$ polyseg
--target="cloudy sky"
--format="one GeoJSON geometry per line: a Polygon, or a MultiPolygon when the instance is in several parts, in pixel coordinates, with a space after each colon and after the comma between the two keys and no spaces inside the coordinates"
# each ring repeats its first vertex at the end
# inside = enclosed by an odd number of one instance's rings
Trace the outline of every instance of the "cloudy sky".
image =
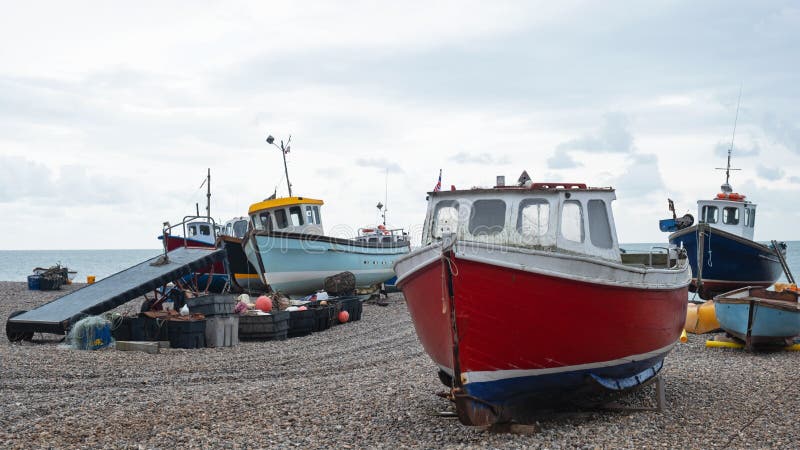
{"type": "Polygon", "coordinates": [[[7,2],[0,17],[0,215],[8,232],[0,234],[0,249],[155,248],[162,221],[176,222],[206,200],[201,186],[207,167],[212,171],[212,215],[221,220],[245,214],[249,205],[273,193],[286,194],[280,152],[264,142],[267,135],[293,139],[288,161],[294,193],[326,200],[323,217],[327,228],[366,225],[377,220],[375,204],[383,199],[387,170],[389,222],[417,230],[425,214],[425,192],[433,187],[441,167],[444,187],[491,185],[498,174],[513,180],[526,168],[535,181],[579,181],[617,188],[616,219],[621,242],[662,242],[656,222],[667,215],[666,198],[672,198],[680,212],[695,212],[697,199],[714,196],[724,178],[725,153],[730,144],[740,87],[742,94],[734,147],[732,186],[759,205],[756,239],[799,240],[800,146],[800,5],[796,2],[679,1],[619,2],[460,1],[312,2],[7,2]]]}

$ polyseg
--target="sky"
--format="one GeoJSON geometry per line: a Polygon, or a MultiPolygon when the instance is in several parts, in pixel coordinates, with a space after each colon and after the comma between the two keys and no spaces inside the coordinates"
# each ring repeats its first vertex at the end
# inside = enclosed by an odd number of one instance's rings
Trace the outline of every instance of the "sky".
{"type": "Polygon", "coordinates": [[[419,233],[426,209],[426,193],[434,187],[441,168],[443,187],[492,186],[498,174],[514,181],[526,169],[534,181],[580,182],[616,188],[615,219],[620,242],[664,242],[657,220],[668,217],[667,198],[673,199],[679,214],[696,212],[696,200],[714,197],[725,177],[721,171],[734,134],[731,185],[758,205],[755,239],[800,240],[798,198],[800,191],[800,6],[797,2],[683,1],[613,2],[455,1],[149,2],[13,2],[3,0],[0,18],[0,214],[8,232],[0,234],[0,249],[94,249],[157,248],[162,222],[176,223],[205,205],[204,177],[211,168],[212,215],[218,222],[246,214],[248,206],[272,194],[287,195],[281,152],[264,141],[269,134],[292,143],[287,159],[294,194],[325,200],[323,222],[330,235],[378,222],[377,202],[387,202],[388,223],[419,233]]]}

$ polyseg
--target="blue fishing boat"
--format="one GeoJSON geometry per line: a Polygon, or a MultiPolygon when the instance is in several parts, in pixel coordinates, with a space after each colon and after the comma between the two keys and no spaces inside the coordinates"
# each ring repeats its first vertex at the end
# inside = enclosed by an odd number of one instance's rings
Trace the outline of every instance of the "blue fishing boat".
{"type": "Polygon", "coordinates": [[[715,297],[715,312],[721,328],[731,335],[745,342],[746,347],[749,351],[754,345],[772,343],[781,345],[790,344],[795,336],[800,335],[800,304],[797,291],[788,289],[781,292],[770,291],[759,287],[744,287],[715,297]]]}
{"type": "Polygon", "coordinates": [[[379,235],[366,238],[346,239],[324,235],[320,213],[323,200],[300,197],[286,197],[266,200],[252,205],[248,211],[253,228],[243,240],[242,245],[248,260],[256,268],[263,282],[274,290],[288,295],[301,296],[323,289],[324,278],[346,271],[355,274],[356,287],[365,287],[379,284],[395,276],[393,265],[396,259],[409,252],[410,248],[406,233],[401,230],[382,229],[379,235]]]}
{"type": "Polygon", "coordinates": [[[693,226],[694,218],[688,214],[680,218],[675,217],[673,202],[669,200],[670,209],[673,213],[673,219],[661,220],[660,225],[662,231],[670,232],[669,243],[686,249],[693,275],[690,291],[695,292],[703,299],[710,299],[719,294],[746,286],[769,287],[777,281],[783,272],[780,257],[786,252],[786,244],[782,242],[765,245],[753,240],[757,205],[746,199],[745,195],[735,192],[729,183],[730,169],[730,160],[731,152],[729,149],[725,183],[721,187],[721,191],[713,199],[697,201],[699,222],[693,226]]]}

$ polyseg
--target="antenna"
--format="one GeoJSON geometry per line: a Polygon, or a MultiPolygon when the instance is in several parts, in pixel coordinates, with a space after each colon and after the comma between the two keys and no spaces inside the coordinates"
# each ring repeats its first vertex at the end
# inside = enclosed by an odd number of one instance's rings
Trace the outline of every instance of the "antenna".
{"type": "Polygon", "coordinates": [[[388,168],[386,168],[385,177],[385,197],[383,215],[383,224],[385,227],[386,223],[386,214],[388,206],[388,168]]]}
{"type": "Polygon", "coordinates": [[[738,116],[741,98],[742,90],[742,86],[740,83],[740,89],[739,96],[737,102],[737,106],[733,130],[732,135],[731,143],[727,153],[727,164],[726,168],[716,168],[716,170],[725,170],[726,176],[725,183],[721,187],[722,191],[726,193],[732,192],[732,188],[729,183],[730,171],[742,170],[737,168],[731,169],[730,164],[732,151],[734,143],[736,127],[738,122],[738,116]]]}
{"type": "Polygon", "coordinates": [[[208,218],[211,219],[210,208],[211,188],[210,189],[211,181],[210,168],[208,168],[207,179],[207,205],[206,209],[208,218]]]}
{"type": "Polygon", "coordinates": [[[289,180],[287,163],[286,160],[286,155],[290,150],[291,134],[285,144],[283,140],[280,141],[280,147],[275,143],[275,139],[272,135],[268,135],[266,142],[277,147],[281,151],[283,158],[285,173],[289,195],[289,197],[292,197],[292,193],[291,184],[289,180]]]}

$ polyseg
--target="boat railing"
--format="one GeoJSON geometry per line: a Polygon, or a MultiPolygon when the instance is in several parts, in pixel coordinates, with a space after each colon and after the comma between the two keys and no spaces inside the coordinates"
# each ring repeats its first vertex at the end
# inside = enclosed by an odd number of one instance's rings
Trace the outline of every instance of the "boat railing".
{"type": "Polygon", "coordinates": [[[648,266],[653,267],[653,253],[659,254],[667,254],[667,261],[666,266],[669,268],[674,268],[677,264],[677,258],[675,266],[670,265],[669,258],[670,248],[662,246],[651,246],[648,255],[648,262],[649,260],[648,266]],[[664,250],[664,253],[660,251],[654,252],[656,250],[664,250]]]}
{"type": "Polygon", "coordinates": [[[183,220],[180,223],[172,225],[167,221],[163,222],[162,233],[162,237],[165,253],[166,254],[168,250],[168,236],[172,236],[171,231],[176,228],[181,227],[183,244],[184,248],[188,248],[199,247],[189,245],[187,233],[187,224],[200,219],[206,220],[211,226],[211,233],[214,241],[216,241],[217,235],[217,226],[213,218],[206,216],[191,215],[193,216],[184,216],[183,220]]]}

